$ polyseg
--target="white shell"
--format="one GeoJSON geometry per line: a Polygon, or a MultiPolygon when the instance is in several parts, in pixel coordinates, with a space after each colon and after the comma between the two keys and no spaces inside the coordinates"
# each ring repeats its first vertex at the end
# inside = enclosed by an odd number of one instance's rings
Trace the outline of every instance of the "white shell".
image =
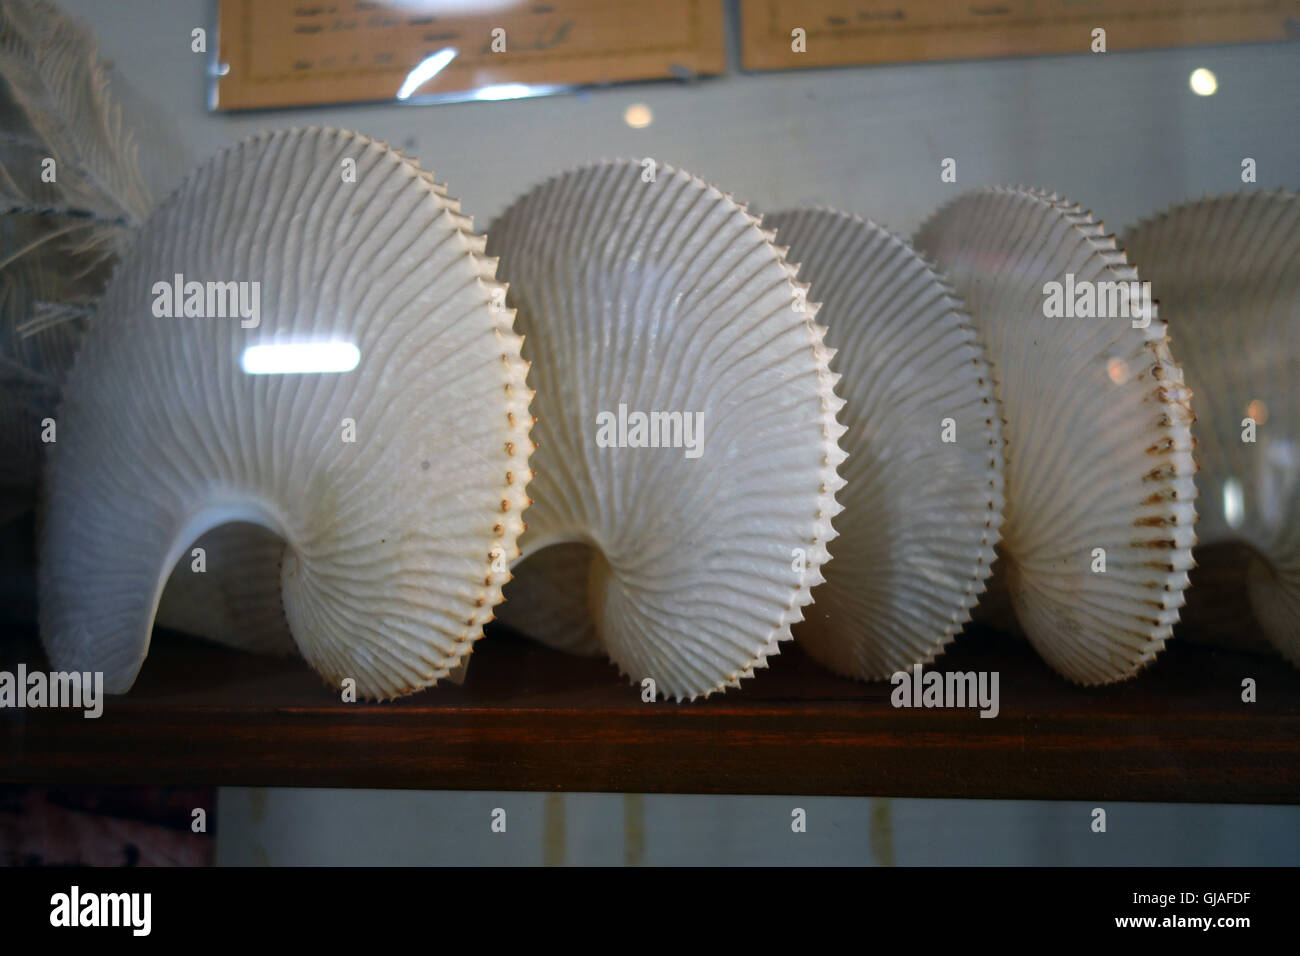
{"type": "Polygon", "coordinates": [[[1202,543],[1243,542],[1255,551],[1246,574],[1246,589],[1265,635],[1291,662],[1300,665],[1300,195],[1288,192],[1251,192],[1184,203],[1131,229],[1124,236],[1125,247],[1153,285],[1194,397],[1201,510],[1198,538],[1202,543]],[[1242,441],[1247,417],[1255,421],[1255,441],[1242,441]]]}
{"type": "MultiPolygon", "coordinates": [[[[489,230],[488,248],[510,288],[537,392],[532,506],[521,548],[541,564],[548,545],[579,542],[593,546],[587,576],[594,631],[614,663],[636,683],[652,677],[658,692],[681,701],[739,684],[787,639],[825,560],[842,460],[829,354],[796,275],[754,216],[717,189],[669,165],[622,161],[598,164],[554,177],[519,199],[489,230]],[[686,447],[632,447],[634,412],[704,416],[700,457],[688,458],[686,447]],[[628,447],[600,447],[597,427],[622,404],[629,424],[628,447]]],[[[512,584],[501,618],[525,633],[554,632],[552,623],[583,604],[573,591],[547,601],[544,586],[532,588],[539,600],[526,607],[512,584]]],[[[581,573],[573,573],[570,587],[581,594],[581,573]]],[[[557,591],[565,576],[553,573],[557,591]]]]}
{"type": "MultiPolygon", "coordinates": [[[[278,534],[260,525],[241,521],[216,526],[193,543],[204,554],[203,569],[196,573],[190,551],[182,555],[163,588],[155,618],[156,625],[208,639],[238,650],[280,656],[292,654],[296,649],[282,605],[280,582],[285,543],[278,534]]],[[[432,174],[420,168],[416,161],[399,150],[394,153],[412,166],[412,170],[441,196],[447,197],[446,185],[434,182],[432,174]]],[[[461,664],[462,672],[469,662],[467,656],[461,664]]]]}
{"type": "Polygon", "coordinates": [[[1020,623],[1040,654],[1060,673],[1079,684],[1098,684],[1130,677],[1156,656],[1177,620],[1190,567],[1195,521],[1190,395],[1168,350],[1164,324],[1151,315],[1145,328],[1134,328],[1143,318],[1048,317],[1045,312],[1049,282],[1137,282],[1138,274],[1087,211],[1055,195],[1027,189],[995,188],[968,192],[943,207],[923,226],[916,239],[917,249],[935,258],[963,298],[989,356],[1006,425],[1006,513],[1000,552],[1007,558],[1005,582],[1020,623]]]}
{"type": "Polygon", "coordinates": [[[300,651],[332,685],[352,677],[359,696],[384,698],[426,687],[460,664],[492,612],[507,574],[494,558],[515,555],[528,476],[528,388],[510,311],[492,307],[500,289],[468,220],[427,175],[379,142],[338,130],[308,129],[262,135],[225,151],[196,170],[147,222],[111,280],[66,384],[48,480],[40,565],[42,635],[55,668],[104,671],[109,692],[128,690],[145,656],[160,592],[177,561],[205,531],[236,520],[263,524],[286,541],[281,582],[285,616],[300,651]],[[260,282],[261,323],[245,328],[240,318],[156,317],[156,283],[170,284],[178,273],[188,282],[260,282]],[[250,375],[240,369],[247,346],[349,342],[360,351],[360,365],[346,373],[250,375]]]}
{"type": "Polygon", "coordinates": [[[841,471],[847,483],[839,498],[845,510],[833,521],[839,535],[829,547],[832,557],[805,622],[794,629],[796,638],[816,659],[840,674],[873,681],[935,658],[967,620],[991,570],[1003,509],[1001,420],[994,403],[992,377],[972,327],[950,288],[906,242],[873,223],[833,210],[805,210],[764,216],[764,225],[772,226],[821,306],[818,317],[827,327],[826,341],[836,352],[831,368],[842,376],[838,389],[846,404],[839,417],[848,430],[840,443],[850,454],[841,471]]]}
{"type": "MultiPolygon", "coordinates": [[[[272,530],[247,522],[235,522],[214,527],[193,543],[203,554],[203,569],[195,573],[191,553],[183,554],[164,587],[155,617],[156,625],[205,638],[238,650],[281,656],[292,654],[296,649],[282,605],[280,582],[285,542],[272,530]]],[[[448,195],[445,185],[434,182],[432,174],[421,169],[412,157],[395,152],[442,197],[448,195]]],[[[460,666],[467,667],[468,657],[460,666]]]]}

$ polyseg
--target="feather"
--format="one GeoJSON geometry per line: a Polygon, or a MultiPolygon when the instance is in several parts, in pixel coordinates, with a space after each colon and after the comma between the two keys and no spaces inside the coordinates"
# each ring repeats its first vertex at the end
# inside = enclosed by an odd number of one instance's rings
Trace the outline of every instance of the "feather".
{"type": "Polygon", "coordinates": [[[117,258],[155,202],[139,167],[135,139],[110,91],[110,73],[99,59],[93,33],[45,0],[0,0],[0,499],[31,501],[41,466],[41,421],[54,415],[60,387],[100,293],[117,258]],[[46,182],[51,159],[54,182],[46,182]]]}
{"type": "Polygon", "coordinates": [[[138,166],[134,139],[122,122],[121,108],[108,97],[109,76],[98,57],[96,43],[90,31],[44,0],[3,0],[0,4],[0,77],[4,82],[4,104],[0,109],[9,136],[2,152],[11,177],[22,185],[26,176],[17,175],[11,164],[17,161],[35,185],[52,186],[69,208],[80,209],[101,220],[135,226],[146,217],[153,203],[138,166]],[[41,160],[54,158],[58,183],[40,183],[41,160]]]}

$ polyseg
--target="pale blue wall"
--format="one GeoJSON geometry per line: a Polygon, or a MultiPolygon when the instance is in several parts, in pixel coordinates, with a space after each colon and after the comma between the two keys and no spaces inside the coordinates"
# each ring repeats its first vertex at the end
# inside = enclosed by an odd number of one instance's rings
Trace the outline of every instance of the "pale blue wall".
{"type": "Polygon", "coordinates": [[[1300,862],[1300,807],[1105,803],[1107,832],[1092,832],[1092,803],[831,798],[749,797],[334,790],[274,790],[224,788],[218,798],[217,860],[222,864],[441,865],[445,864],[714,865],[775,864],[830,865],[1294,865],[1300,862]],[[791,812],[795,806],[806,810],[807,832],[792,833],[791,812]],[[494,808],[506,810],[506,833],[493,833],[490,825],[494,808]]]}

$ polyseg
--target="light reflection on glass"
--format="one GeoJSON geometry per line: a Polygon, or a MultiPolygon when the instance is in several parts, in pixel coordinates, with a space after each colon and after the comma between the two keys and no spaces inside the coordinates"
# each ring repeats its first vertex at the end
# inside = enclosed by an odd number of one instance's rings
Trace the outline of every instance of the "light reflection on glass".
{"type": "Polygon", "coordinates": [[[347,372],[355,368],[360,360],[360,351],[354,344],[343,342],[319,342],[311,343],[267,344],[250,346],[243,352],[241,366],[246,374],[298,374],[347,372]]]}
{"type": "Polygon", "coordinates": [[[518,0],[386,0],[384,5],[390,8],[399,10],[408,15],[435,15],[440,16],[463,15],[491,13],[512,8],[519,5],[518,0]]]}
{"type": "Polygon", "coordinates": [[[1277,439],[1267,443],[1266,448],[1266,458],[1270,465],[1285,471],[1290,471],[1300,465],[1300,456],[1294,443],[1285,439],[1277,439]]]}
{"type": "Polygon", "coordinates": [[[625,123],[631,128],[638,129],[647,127],[653,122],[653,114],[651,108],[644,104],[634,104],[627,107],[624,114],[625,123]]]}
{"type": "Polygon", "coordinates": [[[473,92],[473,98],[477,100],[495,101],[522,98],[533,96],[545,95],[560,90],[560,86],[532,85],[517,83],[504,83],[485,86],[473,92]]]}
{"type": "Polygon", "coordinates": [[[411,70],[396,95],[398,100],[406,100],[424,84],[443,70],[457,56],[457,51],[453,48],[448,47],[426,57],[411,70]]]}
{"type": "Polygon", "coordinates": [[[1205,68],[1199,68],[1194,70],[1189,79],[1189,85],[1196,94],[1202,96],[1211,96],[1217,91],[1217,78],[1213,72],[1205,68]]]}
{"type": "Polygon", "coordinates": [[[1235,478],[1229,478],[1224,481],[1222,492],[1224,518],[1229,527],[1236,529],[1242,524],[1244,513],[1243,491],[1240,482],[1235,478]]]}

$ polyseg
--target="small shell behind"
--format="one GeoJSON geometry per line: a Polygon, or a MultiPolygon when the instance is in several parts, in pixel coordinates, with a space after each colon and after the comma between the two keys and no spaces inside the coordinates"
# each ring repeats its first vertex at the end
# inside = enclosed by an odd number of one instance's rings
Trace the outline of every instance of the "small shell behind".
{"type": "Polygon", "coordinates": [[[842,376],[838,388],[846,403],[840,417],[848,430],[841,442],[850,455],[841,471],[846,481],[829,563],[806,622],[795,628],[796,639],[818,660],[838,673],[867,680],[881,679],[936,657],[968,618],[990,572],[1003,509],[1001,419],[994,402],[992,376],[968,319],[948,285],[906,242],[873,223],[833,210],[805,210],[764,216],[764,224],[777,228],[777,237],[822,306],[817,316],[827,327],[827,344],[837,351],[831,367],[842,376]]]}
{"type": "Polygon", "coordinates": [[[1130,229],[1124,236],[1125,248],[1152,282],[1193,395],[1201,517],[1197,537],[1207,545],[1234,541],[1248,544],[1257,555],[1249,563],[1245,586],[1266,636],[1291,661],[1300,666],[1300,195],[1290,192],[1245,192],[1184,203],[1130,229]],[[1254,423],[1255,441],[1245,441],[1249,417],[1254,423]]]}
{"type": "Polygon", "coordinates": [[[590,569],[599,556],[593,548],[580,542],[552,545],[533,552],[513,568],[513,578],[505,589],[505,599],[496,613],[503,623],[522,631],[535,640],[557,650],[581,656],[596,656],[604,653],[602,645],[595,632],[591,609],[588,605],[590,569]]]}
{"type": "Polygon", "coordinates": [[[236,649],[279,656],[294,654],[296,649],[282,605],[280,580],[285,544],[278,534],[258,524],[238,522],[217,526],[197,539],[175,566],[162,592],[155,621],[158,625],[211,640],[236,649]]]}

